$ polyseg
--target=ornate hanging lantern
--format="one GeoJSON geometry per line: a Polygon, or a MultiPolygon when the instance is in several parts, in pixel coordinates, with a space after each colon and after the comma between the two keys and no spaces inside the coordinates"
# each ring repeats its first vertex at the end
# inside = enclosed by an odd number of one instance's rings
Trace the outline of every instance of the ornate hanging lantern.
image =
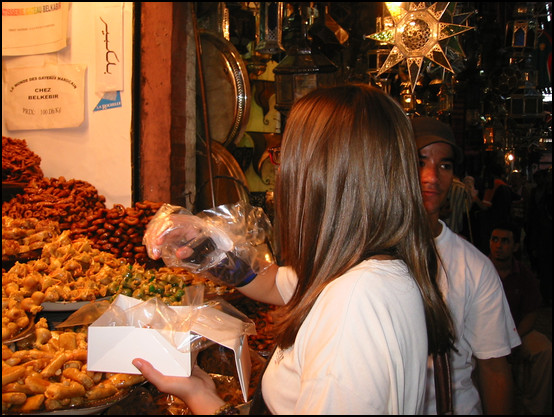
{"type": "Polygon", "coordinates": [[[261,2],[259,12],[258,33],[257,31],[258,40],[255,50],[260,53],[272,55],[286,51],[281,44],[282,38],[283,2],[261,2]]]}
{"type": "Polygon", "coordinates": [[[276,85],[276,107],[285,117],[295,101],[310,91],[318,87],[324,86],[328,86],[336,84],[336,76],[338,68],[334,63],[321,53],[313,51],[307,38],[308,26],[308,20],[303,18],[302,31],[302,38],[297,42],[290,46],[285,57],[274,69],[276,85]]]}
{"type": "Polygon", "coordinates": [[[439,42],[474,28],[468,26],[443,22],[440,20],[450,2],[435,3],[428,7],[422,2],[410,2],[406,9],[405,3],[399,3],[387,2],[386,5],[394,24],[393,28],[387,28],[379,32],[365,37],[383,43],[394,45],[386,60],[378,72],[377,76],[389,70],[400,62],[406,59],[411,87],[414,91],[424,59],[428,59],[448,70],[454,72],[439,42]]]}

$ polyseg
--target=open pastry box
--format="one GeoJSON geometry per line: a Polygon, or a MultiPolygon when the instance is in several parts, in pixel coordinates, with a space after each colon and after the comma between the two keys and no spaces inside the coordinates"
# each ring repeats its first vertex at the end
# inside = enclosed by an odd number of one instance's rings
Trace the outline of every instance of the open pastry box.
{"type": "Polygon", "coordinates": [[[188,306],[167,306],[160,301],[153,300],[143,301],[130,297],[119,295],[108,309],[88,327],[88,370],[98,372],[141,374],[132,363],[132,359],[139,358],[147,360],[159,371],[167,376],[186,377],[190,375],[199,348],[198,339],[204,338],[230,349],[234,352],[237,372],[244,400],[247,401],[251,367],[251,361],[248,343],[248,334],[255,334],[255,324],[245,316],[232,315],[218,304],[209,303],[194,307],[188,306]]]}

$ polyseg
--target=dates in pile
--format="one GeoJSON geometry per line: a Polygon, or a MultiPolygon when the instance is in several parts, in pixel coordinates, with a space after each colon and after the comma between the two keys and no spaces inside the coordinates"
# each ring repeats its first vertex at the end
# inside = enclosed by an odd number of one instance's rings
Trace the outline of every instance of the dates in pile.
{"type": "Polygon", "coordinates": [[[146,249],[142,244],[142,240],[147,224],[163,204],[147,201],[135,203],[134,207],[125,207],[119,204],[110,209],[99,209],[90,214],[83,219],[71,225],[72,239],[86,237],[91,241],[94,248],[111,253],[118,257],[122,258],[131,264],[136,262],[143,265],[149,261],[146,249]]]}
{"type": "Polygon", "coordinates": [[[109,252],[116,256],[124,259],[131,264],[137,262],[141,264],[152,263],[149,259],[142,241],[146,226],[162,204],[148,201],[134,203],[134,207],[125,207],[119,203],[108,209],[105,205],[105,197],[99,194],[96,188],[86,181],[72,179],[67,181],[64,177],[33,179],[24,189],[24,194],[17,195],[2,205],[2,215],[15,219],[31,219],[46,220],[57,222],[60,230],[71,230],[72,240],[84,237],[89,239],[95,249],[109,252]]]}

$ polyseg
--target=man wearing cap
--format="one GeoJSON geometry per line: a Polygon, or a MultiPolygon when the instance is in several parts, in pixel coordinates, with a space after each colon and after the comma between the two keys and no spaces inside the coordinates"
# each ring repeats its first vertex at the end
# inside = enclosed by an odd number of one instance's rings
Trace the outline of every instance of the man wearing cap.
{"type": "MultiPolygon", "coordinates": [[[[454,165],[462,161],[463,153],[457,145],[451,127],[431,117],[419,117],[412,120],[420,162],[419,172],[422,195],[443,267],[439,283],[442,292],[452,313],[456,334],[455,347],[458,351],[451,354],[452,385],[454,414],[510,414],[512,410],[512,400],[513,382],[510,369],[506,360],[512,349],[521,343],[497,272],[491,261],[467,240],[452,232],[440,218],[440,209],[446,198],[454,177],[454,165]],[[472,374],[475,369],[478,389],[473,383],[472,374]]],[[[428,390],[425,409],[425,414],[436,414],[435,399],[432,365],[430,360],[428,390]]]]}

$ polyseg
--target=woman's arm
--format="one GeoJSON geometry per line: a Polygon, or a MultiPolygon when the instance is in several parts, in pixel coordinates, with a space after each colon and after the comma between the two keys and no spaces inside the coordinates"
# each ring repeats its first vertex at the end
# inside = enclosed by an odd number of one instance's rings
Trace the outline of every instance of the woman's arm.
{"type": "Polygon", "coordinates": [[[242,294],[254,300],[274,305],[284,305],[285,303],[276,286],[276,277],[279,266],[274,263],[263,272],[257,275],[255,279],[248,284],[237,288],[242,294]]]}

